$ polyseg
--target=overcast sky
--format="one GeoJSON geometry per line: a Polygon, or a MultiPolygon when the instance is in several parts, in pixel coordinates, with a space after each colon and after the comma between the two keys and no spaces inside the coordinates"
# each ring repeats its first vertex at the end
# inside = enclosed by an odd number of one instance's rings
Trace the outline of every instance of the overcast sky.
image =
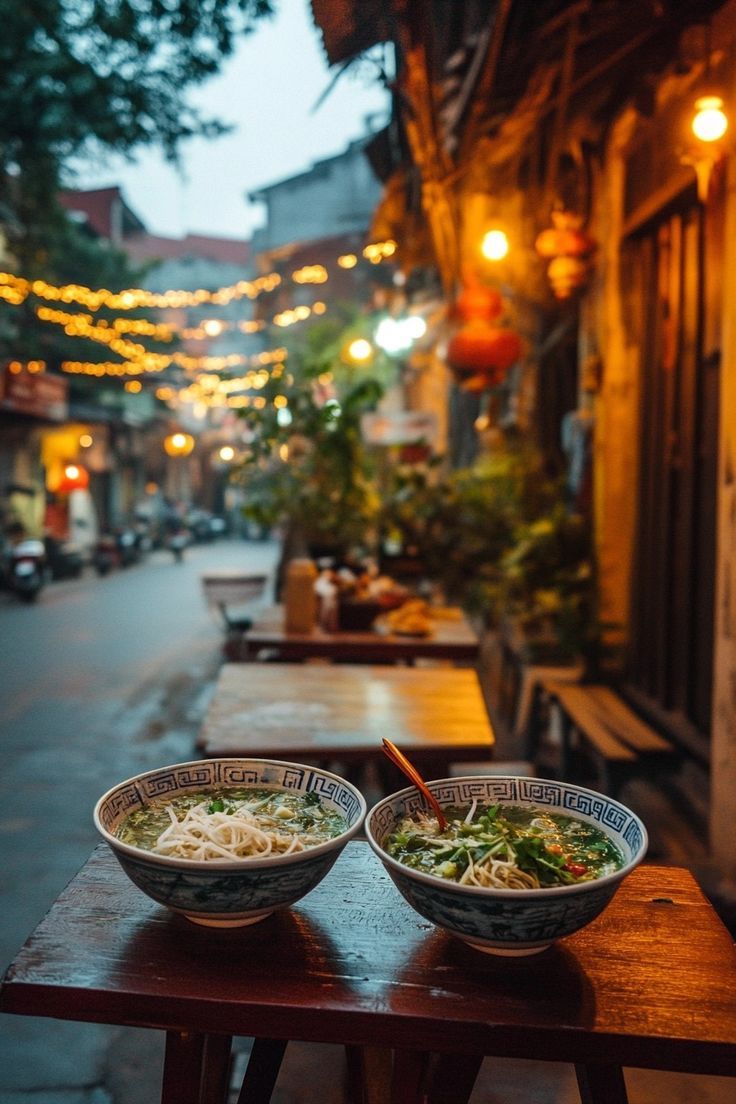
{"type": "Polygon", "coordinates": [[[349,141],[365,133],[367,116],[387,113],[388,97],[376,80],[345,74],[319,109],[311,110],[331,79],[319,34],[312,21],[308,0],[279,0],[279,12],[273,20],[263,20],[252,35],[245,38],[217,77],[190,94],[192,102],[236,127],[232,133],[213,141],[195,140],[182,146],[183,177],[154,151],[142,152],[135,164],[117,158],[83,169],[76,186],[91,188],[120,184],[127,201],[151,233],[179,237],[189,232],[246,239],[262,219],[261,207],[247,203],[246,192],[300,172],[317,159],[342,151],[349,141]]]}

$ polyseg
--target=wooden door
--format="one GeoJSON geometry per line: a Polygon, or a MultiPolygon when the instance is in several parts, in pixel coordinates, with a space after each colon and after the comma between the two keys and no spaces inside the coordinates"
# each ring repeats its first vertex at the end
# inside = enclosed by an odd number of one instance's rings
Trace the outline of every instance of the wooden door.
{"type": "Polygon", "coordinates": [[[695,199],[683,201],[628,242],[625,249],[625,270],[631,277],[629,295],[636,295],[641,365],[638,526],[634,558],[629,675],[632,686],[676,727],[706,736],[710,728],[714,604],[716,451],[718,427],[718,351],[704,355],[705,335],[715,329],[706,323],[705,264],[708,238],[704,209],[695,199]]]}

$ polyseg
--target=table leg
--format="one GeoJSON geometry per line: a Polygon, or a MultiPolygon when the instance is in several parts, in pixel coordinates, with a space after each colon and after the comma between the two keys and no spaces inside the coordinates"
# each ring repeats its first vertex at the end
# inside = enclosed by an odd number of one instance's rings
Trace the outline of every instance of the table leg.
{"type": "Polygon", "coordinates": [[[200,1091],[206,1036],[200,1033],[184,1031],[167,1031],[161,1097],[161,1104],[200,1104],[200,1091]]]}
{"type": "MultiPolygon", "coordinates": [[[[360,1046],[345,1046],[348,1070],[347,1097],[351,1104],[425,1104],[426,1081],[431,1055],[427,1052],[404,1050],[392,1051],[386,1047],[360,1046]]],[[[460,1104],[460,1098],[454,1096],[450,1104],[460,1104]]]]}
{"type": "MultiPolygon", "coordinates": [[[[391,1050],[384,1047],[346,1045],[345,1049],[347,1064],[347,1098],[350,1104],[390,1104],[390,1099],[393,1059],[391,1050]]],[[[413,1104],[409,1100],[401,1104],[413,1104]]]]}
{"type": "Polygon", "coordinates": [[[483,1055],[459,1054],[434,1054],[433,1066],[426,1098],[426,1104],[465,1104],[469,1100],[483,1060],[483,1055]]]}
{"type": "MultiPolygon", "coordinates": [[[[430,1056],[428,1052],[398,1050],[394,1052],[393,1071],[391,1085],[391,1104],[424,1104],[425,1098],[425,1088],[430,1056]]],[[[452,1104],[459,1104],[460,1098],[455,1097],[452,1104]]]]}
{"type": "Polygon", "coordinates": [[[288,1042],[288,1040],[254,1039],[253,1045],[244,1077],[236,1104],[269,1104],[288,1042]]]}
{"type": "Polygon", "coordinates": [[[203,1058],[200,1099],[200,1104],[227,1104],[229,1091],[231,1036],[217,1035],[206,1036],[203,1058]]]}
{"type": "Polygon", "coordinates": [[[608,1064],[579,1065],[575,1067],[581,1101],[581,1104],[628,1104],[628,1099],[623,1072],[620,1066],[608,1064]]]}

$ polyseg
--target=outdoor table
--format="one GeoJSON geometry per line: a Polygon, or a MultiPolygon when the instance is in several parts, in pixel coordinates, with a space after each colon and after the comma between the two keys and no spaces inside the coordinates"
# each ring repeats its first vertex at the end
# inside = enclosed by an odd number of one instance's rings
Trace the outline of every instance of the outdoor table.
{"type": "Polygon", "coordinates": [[[98,847],[17,955],[0,989],[0,1012],[162,1029],[167,1032],[162,1091],[162,1104],[225,1104],[231,1036],[259,1039],[246,1074],[242,1101],[266,1102],[286,1039],[393,1050],[393,1104],[417,1104],[429,1052],[442,1055],[428,1100],[459,1104],[466,1099],[484,1055],[575,1063],[585,1104],[626,1104],[621,1066],[736,1076],[736,954],[730,935],[686,869],[643,865],[630,874],[605,912],[588,927],[535,956],[515,960],[480,953],[424,921],[401,898],[365,842],[352,842],[320,885],[290,910],[281,910],[256,925],[237,929],[202,928],[157,905],[132,885],[105,844],[98,847]]]}
{"type": "Polygon", "coordinates": [[[316,658],[353,662],[357,661],[379,663],[413,662],[419,658],[471,663],[478,661],[479,639],[472,626],[459,610],[453,611],[454,616],[433,619],[433,633],[428,636],[409,636],[375,629],[362,631],[344,630],[328,631],[317,625],[311,633],[294,633],[284,630],[283,607],[274,607],[260,615],[251,629],[243,635],[242,658],[246,660],[256,659],[261,652],[274,653],[279,660],[299,661],[316,658]]]}
{"type": "Polygon", "coordinates": [[[400,789],[407,781],[394,777],[382,752],[382,736],[394,740],[428,778],[448,777],[450,763],[491,759],[494,736],[475,669],[446,667],[433,668],[355,665],[246,665],[237,663],[222,666],[196,745],[207,756],[250,756],[315,762],[328,765],[333,760],[363,768],[369,761],[384,767],[400,789]]]}

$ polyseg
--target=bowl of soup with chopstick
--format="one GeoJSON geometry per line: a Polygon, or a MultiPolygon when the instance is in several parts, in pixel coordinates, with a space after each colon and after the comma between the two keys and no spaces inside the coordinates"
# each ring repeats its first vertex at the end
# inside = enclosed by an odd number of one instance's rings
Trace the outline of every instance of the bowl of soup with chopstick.
{"type": "Polygon", "coordinates": [[[366,811],[365,799],[351,783],[328,771],[296,763],[259,759],[218,758],[172,765],[138,775],[114,786],[99,799],[94,810],[94,823],[132,882],[155,901],[197,923],[217,927],[237,927],[257,922],[276,910],[291,905],[311,891],[328,872],[345,845],[361,829],[366,811]]]}
{"type": "Polygon", "coordinates": [[[412,786],[379,801],[369,812],[365,824],[366,837],[402,896],[422,916],[481,951],[505,955],[531,955],[590,923],[607,906],[624,878],[645,857],[648,833],[637,815],[621,803],[593,790],[557,781],[525,777],[488,775],[460,777],[427,783],[443,812],[448,825],[443,829],[417,789],[412,786]]]}

